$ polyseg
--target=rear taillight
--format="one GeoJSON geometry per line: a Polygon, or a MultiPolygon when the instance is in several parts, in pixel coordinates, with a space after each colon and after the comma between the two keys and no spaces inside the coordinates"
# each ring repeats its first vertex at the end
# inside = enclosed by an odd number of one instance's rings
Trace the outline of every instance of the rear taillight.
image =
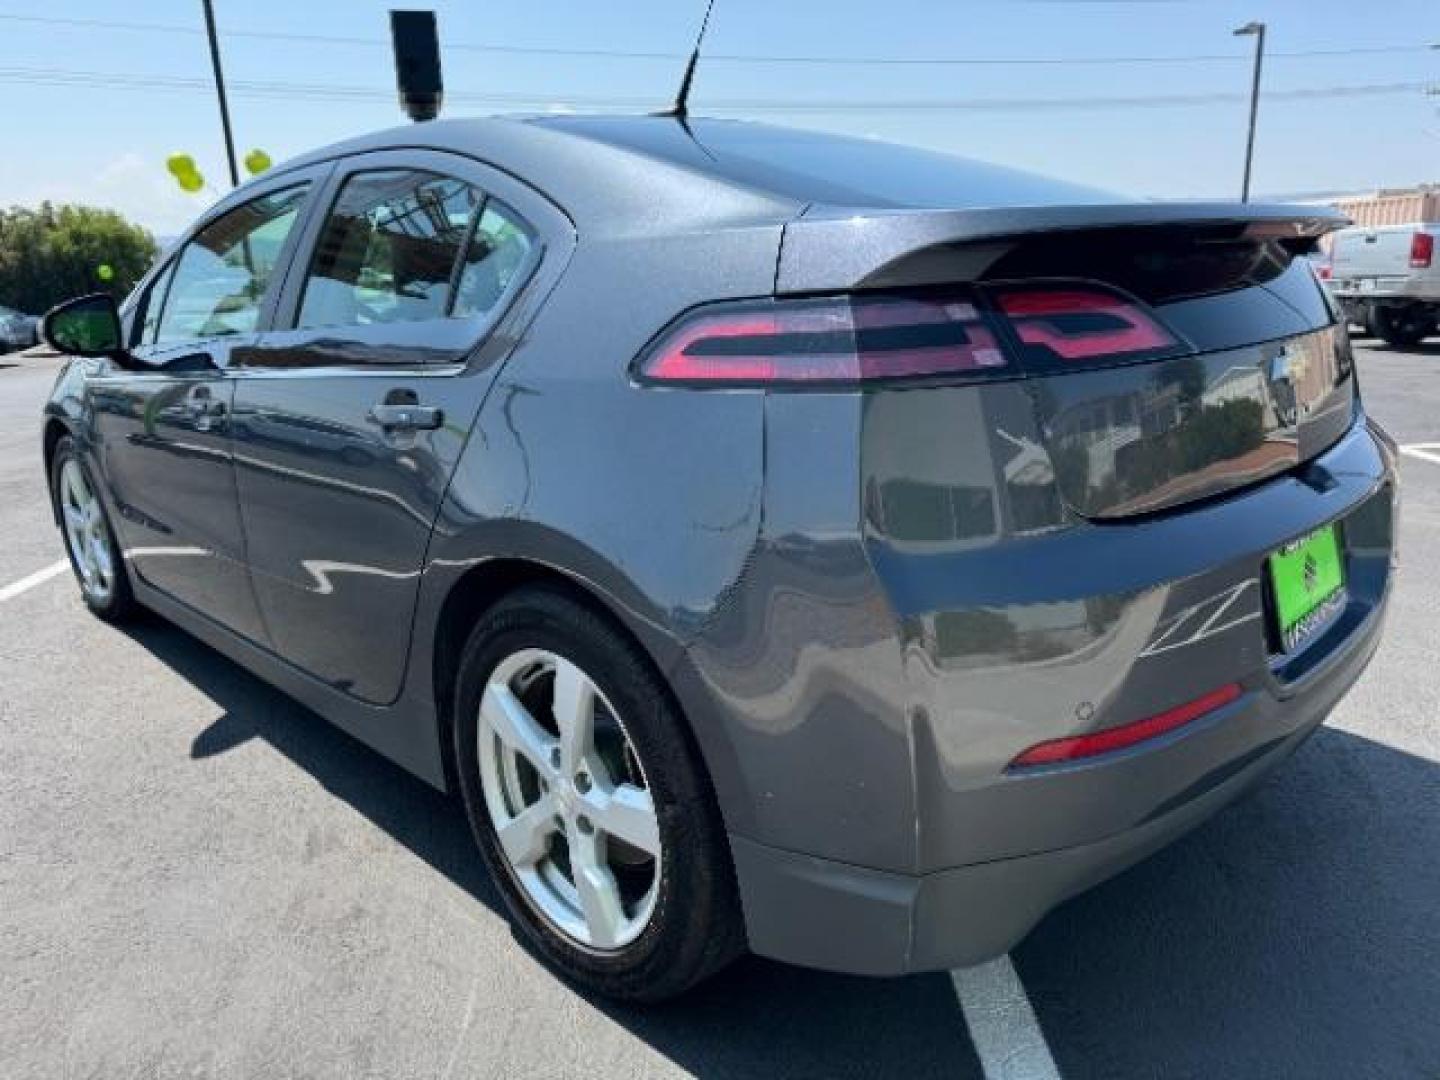
{"type": "Polygon", "coordinates": [[[1411,268],[1429,268],[1432,264],[1435,236],[1428,232],[1418,231],[1412,234],[1409,264],[1411,268]]]}
{"type": "Polygon", "coordinates": [[[1329,262],[1315,265],[1315,272],[1318,279],[1322,281],[1327,281],[1332,279],[1333,273],[1333,268],[1329,262]]]}
{"type": "Polygon", "coordinates": [[[1131,723],[1086,734],[1043,742],[1024,751],[1011,762],[1011,769],[1063,764],[1107,754],[1162,736],[1229,704],[1242,696],[1242,688],[1233,682],[1165,712],[1131,723]]]}
{"type": "Polygon", "coordinates": [[[1166,357],[1192,351],[1137,301],[1097,284],[1028,283],[979,289],[728,302],[698,307],[667,329],[643,355],[635,371],[640,382],[710,387],[789,385],[844,385],[884,380],[974,378],[1166,357]]]}
{"type": "Polygon", "coordinates": [[[718,304],[697,310],[664,333],[642,358],[637,373],[641,381],[706,386],[855,383],[865,381],[974,374],[1005,368],[1007,361],[994,333],[968,296],[874,296],[718,304]]]}
{"type": "Polygon", "coordinates": [[[1140,304],[1117,294],[1086,286],[1066,287],[1041,286],[999,290],[995,296],[997,306],[1026,350],[1027,359],[1063,363],[1104,359],[1138,359],[1172,354],[1183,347],[1177,338],[1157,322],[1140,304]]]}

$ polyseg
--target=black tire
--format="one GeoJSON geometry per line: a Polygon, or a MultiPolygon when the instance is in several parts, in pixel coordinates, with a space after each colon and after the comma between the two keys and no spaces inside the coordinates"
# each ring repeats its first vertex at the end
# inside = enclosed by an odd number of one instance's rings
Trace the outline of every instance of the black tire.
{"type": "Polygon", "coordinates": [[[730,855],[718,811],[701,760],[671,694],[645,655],[606,617],[556,587],[533,586],[516,590],[485,613],[467,641],[457,675],[454,750],[462,797],[477,844],[522,939],[563,976],[585,990],[617,1000],[653,1003],[679,994],[733,960],[744,948],[744,935],[730,855]],[[619,714],[645,774],[656,810],[664,856],[654,910],[647,926],[633,942],[612,952],[586,950],[554,927],[533,908],[501,850],[485,803],[477,745],[479,708],[488,678],[501,660],[526,647],[544,649],[573,661],[591,678],[619,714]]]}
{"type": "Polygon", "coordinates": [[[1373,336],[1372,325],[1372,309],[1370,305],[1361,302],[1346,300],[1341,300],[1340,306],[1343,319],[1349,324],[1351,336],[1373,336]]]}
{"type": "Polygon", "coordinates": [[[1411,347],[1419,343],[1427,336],[1436,331],[1435,319],[1424,309],[1414,306],[1396,307],[1378,306],[1373,309],[1371,321],[1371,331],[1392,347],[1411,347]]]}
{"type": "MultiPolygon", "coordinates": [[[[64,526],[62,521],[62,540],[83,600],[91,612],[102,620],[116,625],[131,621],[139,615],[140,609],[134,597],[124,561],[111,524],[105,512],[102,499],[100,504],[101,524],[109,540],[110,550],[113,554],[113,583],[106,598],[98,598],[84,587],[82,574],[70,544],[64,537],[64,526]]],[[[98,495],[99,489],[92,472],[76,449],[73,439],[64,435],[57,443],[53,453],[50,471],[50,492],[58,521],[61,513],[60,477],[66,462],[74,459],[91,490],[98,495]]]]}

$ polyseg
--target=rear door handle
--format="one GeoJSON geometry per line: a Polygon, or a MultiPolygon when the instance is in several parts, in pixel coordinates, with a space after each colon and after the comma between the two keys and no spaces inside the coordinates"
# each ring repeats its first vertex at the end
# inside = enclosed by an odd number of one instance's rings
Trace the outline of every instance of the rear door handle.
{"type": "Polygon", "coordinates": [[[417,404],[398,404],[387,402],[372,406],[369,415],[370,419],[381,427],[386,433],[425,430],[435,430],[441,427],[444,421],[444,414],[442,408],[417,404]]]}

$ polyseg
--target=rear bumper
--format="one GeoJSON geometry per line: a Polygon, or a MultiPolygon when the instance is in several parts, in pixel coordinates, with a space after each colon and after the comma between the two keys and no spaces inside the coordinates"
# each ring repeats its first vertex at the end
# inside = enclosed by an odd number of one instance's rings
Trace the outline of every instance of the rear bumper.
{"type": "Polygon", "coordinates": [[[1085,770],[1096,791],[1118,782],[1173,777],[1185,759],[1213,755],[1216,741],[1250,748],[1217,764],[1140,823],[1091,842],[918,875],[890,873],[781,850],[737,836],[730,837],[752,950],[764,956],[821,969],[883,976],[967,966],[1009,951],[1053,906],[1137,862],[1197,826],[1255,784],[1296,749],[1316,729],[1365,668],[1378,644],[1384,609],[1383,599],[1352,628],[1343,646],[1280,695],[1270,687],[1247,688],[1246,696],[1171,738],[1085,770]]]}
{"type": "Polygon", "coordinates": [[[1368,289],[1363,289],[1351,281],[1332,285],[1332,293],[1338,300],[1353,301],[1401,301],[1440,304],[1440,284],[1428,279],[1409,278],[1390,282],[1381,282],[1368,289]]]}

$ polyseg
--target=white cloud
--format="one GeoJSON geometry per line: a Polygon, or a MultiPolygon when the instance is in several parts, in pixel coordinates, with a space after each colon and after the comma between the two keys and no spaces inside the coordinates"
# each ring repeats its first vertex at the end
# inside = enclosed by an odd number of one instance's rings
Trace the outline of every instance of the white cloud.
{"type": "Polygon", "coordinates": [[[6,195],[3,203],[33,206],[44,200],[59,203],[77,203],[115,210],[159,236],[172,236],[181,232],[207,207],[220,196],[212,185],[194,195],[183,192],[166,169],[163,159],[152,161],[135,152],[127,152],[113,159],[88,176],[51,180],[43,188],[6,195]]]}

